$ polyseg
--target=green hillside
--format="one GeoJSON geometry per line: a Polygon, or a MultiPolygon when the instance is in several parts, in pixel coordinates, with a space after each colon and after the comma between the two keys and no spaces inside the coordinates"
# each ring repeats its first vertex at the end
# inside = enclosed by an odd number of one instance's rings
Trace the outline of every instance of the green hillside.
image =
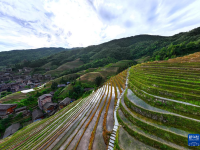
{"type": "Polygon", "coordinates": [[[131,37],[114,40],[103,44],[90,46],[85,48],[78,48],[71,50],[67,51],[63,51],[47,57],[34,61],[24,64],[28,67],[36,68],[35,73],[45,73],[40,71],[45,69],[42,69],[47,66],[52,70],[54,76],[59,76],[84,70],[91,68],[101,67],[106,65],[110,63],[114,63],[121,60],[133,60],[139,63],[147,61],[160,60],[165,60],[179,56],[183,56],[189,54],[200,51],[200,28],[195,29],[188,32],[180,33],[173,36],[167,37],[151,35],[139,35],[131,37]],[[79,59],[81,65],[77,65],[73,68],[65,67],[68,69],[62,69],[64,65],[72,62],[79,59]]]}
{"type": "Polygon", "coordinates": [[[10,64],[14,64],[22,62],[24,60],[31,61],[36,60],[40,58],[46,57],[56,53],[58,53],[62,51],[66,51],[70,49],[60,48],[39,48],[37,49],[20,50],[15,50],[3,52],[0,52],[0,66],[6,66],[10,64]]]}
{"type": "MultiPolygon", "coordinates": [[[[199,100],[200,91],[199,87],[200,81],[199,75],[200,65],[200,52],[185,56],[162,61],[156,61],[135,65],[115,76],[110,77],[103,85],[93,92],[87,97],[81,98],[70,104],[52,116],[33,123],[24,127],[13,135],[4,139],[0,140],[0,148],[3,149],[88,149],[122,149],[126,150],[131,149],[165,149],[173,150],[200,149],[199,147],[188,147],[188,133],[200,133],[200,113],[199,109],[200,105],[199,100]]],[[[89,73],[94,72],[99,73],[105,70],[125,63],[127,61],[120,61],[120,62],[96,69],[88,69],[89,73]]],[[[50,82],[46,85],[49,86],[50,82]]]]}
{"type": "Polygon", "coordinates": [[[188,147],[188,134],[192,133],[196,134],[200,132],[199,125],[200,127],[200,95],[200,71],[199,73],[200,65],[200,52],[185,56],[167,60],[169,61],[158,61],[140,64],[135,66],[132,66],[129,73],[129,86],[123,98],[121,99],[120,108],[117,115],[119,121],[122,126],[119,130],[119,138],[117,147],[123,149],[129,149],[136,141],[140,141],[141,147],[150,147],[160,149],[200,149],[198,146],[188,147]],[[129,136],[130,139],[123,138],[124,135],[129,136]]]}

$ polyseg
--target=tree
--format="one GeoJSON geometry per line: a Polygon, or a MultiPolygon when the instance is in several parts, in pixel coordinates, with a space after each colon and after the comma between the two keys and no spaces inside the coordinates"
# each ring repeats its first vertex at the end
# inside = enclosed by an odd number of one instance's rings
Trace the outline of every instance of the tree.
{"type": "Polygon", "coordinates": [[[58,84],[59,83],[53,82],[51,86],[52,91],[53,90],[57,89],[58,84]]]}
{"type": "Polygon", "coordinates": [[[8,86],[7,92],[11,92],[11,88],[9,87],[8,86]]]}
{"type": "Polygon", "coordinates": [[[103,80],[104,79],[100,76],[98,76],[97,78],[96,76],[95,83],[97,86],[97,87],[100,86],[103,80]]]}
{"type": "Polygon", "coordinates": [[[65,84],[66,82],[66,80],[64,80],[63,76],[60,81],[60,84],[65,84]]]}

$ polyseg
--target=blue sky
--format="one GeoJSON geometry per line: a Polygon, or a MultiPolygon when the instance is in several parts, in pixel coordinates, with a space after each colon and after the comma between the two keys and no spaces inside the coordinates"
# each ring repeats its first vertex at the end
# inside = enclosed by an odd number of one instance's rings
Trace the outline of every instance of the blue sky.
{"type": "Polygon", "coordinates": [[[142,34],[148,34],[169,36],[181,32],[187,31],[200,26],[200,0],[122,0],[46,0],[0,0],[0,51],[5,51],[19,49],[26,49],[44,47],[64,47],[68,48],[75,47],[85,47],[85,46],[98,44],[109,41],[113,39],[127,37],[142,34]]]}

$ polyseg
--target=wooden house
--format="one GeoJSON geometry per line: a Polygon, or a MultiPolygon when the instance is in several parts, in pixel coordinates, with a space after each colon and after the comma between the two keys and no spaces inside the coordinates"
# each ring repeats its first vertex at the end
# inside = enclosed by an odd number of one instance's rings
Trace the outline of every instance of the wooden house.
{"type": "Polygon", "coordinates": [[[45,68],[46,71],[50,71],[50,68],[45,68]]]}
{"type": "Polygon", "coordinates": [[[24,72],[29,73],[33,70],[31,69],[33,68],[25,67],[23,69],[24,72]]]}
{"type": "Polygon", "coordinates": [[[32,114],[32,118],[33,122],[39,120],[43,119],[44,118],[44,114],[43,114],[42,110],[36,109],[34,110],[33,110],[32,114]]]}
{"type": "Polygon", "coordinates": [[[59,88],[64,87],[66,87],[66,84],[59,84],[57,87],[59,88]]]}
{"type": "Polygon", "coordinates": [[[38,98],[38,105],[41,110],[42,110],[43,107],[45,103],[50,102],[52,102],[52,95],[50,94],[45,94],[41,96],[38,98]]]}
{"type": "Polygon", "coordinates": [[[8,72],[12,72],[12,68],[5,68],[5,71],[8,72]]]}
{"type": "Polygon", "coordinates": [[[15,108],[17,107],[17,104],[0,104],[0,117],[3,118],[4,118],[8,115],[13,113],[15,108]]]}
{"type": "Polygon", "coordinates": [[[17,109],[15,109],[15,114],[17,115],[21,113],[22,113],[23,116],[26,117],[24,116],[29,116],[30,115],[30,111],[26,109],[28,108],[25,106],[17,109]]]}
{"type": "Polygon", "coordinates": [[[58,107],[57,103],[48,102],[43,105],[43,110],[47,113],[49,113],[57,109],[57,105],[58,107]]]}
{"type": "Polygon", "coordinates": [[[73,99],[66,97],[68,98],[66,98],[59,103],[59,108],[61,109],[66,106],[69,105],[72,100],[73,99]]]}
{"type": "Polygon", "coordinates": [[[90,91],[95,89],[93,88],[84,88],[84,92],[90,91]]]}

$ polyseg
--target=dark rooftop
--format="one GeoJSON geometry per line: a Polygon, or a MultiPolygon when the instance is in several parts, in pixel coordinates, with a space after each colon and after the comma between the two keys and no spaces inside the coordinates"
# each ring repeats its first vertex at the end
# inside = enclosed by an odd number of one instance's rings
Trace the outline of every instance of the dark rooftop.
{"type": "Polygon", "coordinates": [[[22,108],[15,109],[15,112],[17,112],[27,109],[27,107],[25,105],[24,107],[20,107],[22,108]]]}
{"type": "Polygon", "coordinates": [[[43,112],[41,110],[37,109],[35,109],[32,113],[32,119],[33,121],[37,119],[38,118],[42,117],[43,116],[43,112]]]}
{"type": "Polygon", "coordinates": [[[54,103],[48,102],[43,105],[43,109],[46,109],[51,106],[56,106],[57,104],[58,103],[54,103]]]}
{"type": "Polygon", "coordinates": [[[67,85],[65,84],[60,84],[56,87],[65,87],[67,85]]]}
{"type": "Polygon", "coordinates": [[[51,97],[53,96],[50,94],[45,94],[39,97],[40,101],[41,100],[48,96],[51,97]]]}
{"type": "Polygon", "coordinates": [[[0,111],[9,109],[10,108],[14,106],[17,106],[17,104],[0,104],[0,111]]]}
{"type": "Polygon", "coordinates": [[[94,88],[84,88],[84,91],[87,91],[94,90],[94,88]]]}
{"type": "Polygon", "coordinates": [[[66,98],[59,103],[65,105],[66,105],[70,103],[71,102],[71,98],[68,97],[66,98]]]}
{"type": "Polygon", "coordinates": [[[1,111],[0,109],[0,116],[4,116],[8,113],[7,112],[6,110],[1,111]]]}
{"type": "Polygon", "coordinates": [[[3,138],[5,138],[15,133],[20,127],[20,123],[15,123],[17,124],[13,124],[7,128],[4,134],[3,138]]]}

